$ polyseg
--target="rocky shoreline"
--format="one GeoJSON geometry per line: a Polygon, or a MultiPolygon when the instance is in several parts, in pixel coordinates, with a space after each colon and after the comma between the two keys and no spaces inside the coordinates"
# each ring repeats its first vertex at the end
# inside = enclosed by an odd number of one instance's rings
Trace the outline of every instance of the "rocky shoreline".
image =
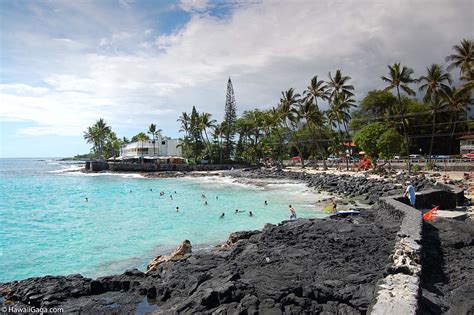
{"type": "MultiPolygon", "coordinates": [[[[373,302],[377,283],[386,272],[389,258],[400,223],[397,217],[378,218],[375,210],[365,209],[361,216],[352,218],[301,219],[294,221],[286,221],[278,225],[268,225],[261,231],[240,232],[232,234],[230,245],[208,252],[184,255],[181,259],[160,263],[155,270],[146,274],[136,269],[128,270],[124,274],[93,279],[85,278],[80,275],[36,277],[0,285],[1,306],[11,303],[15,306],[60,307],[68,313],[134,314],[152,312],[168,314],[196,312],[200,313],[287,314],[341,313],[346,314],[366,314],[373,302]]],[[[401,193],[403,188],[396,185],[409,178],[402,173],[392,178],[375,179],[345,175],[297,173],[262,169],[231,171],[225,174],[233,177],[294,179],[306,182],[310,187],[349,197],[359,197],[371,205],[381,197],[401,193]]],[[[418,191],[435,186],[433,179],[410,177],[418,191]]]]}
{"type": "Polygon", "coordinates": [[[0,290],[5,299],[13,301],[18,305],[31,305],[39,307],[62,307],[66,313],[100,313],[104,314],[119,313],[134,313],[146,300],[149,310],[166,314],[181,313],[230,313],[265,314],[269,312],[295,314],[305,313],[310,314],[322,312],[354,314],[365,314],[373,301],[377,282],[384,273],[399,224],[396,220],[379,222],[370,210],[358,218],[333,219],[308,219],[284,222],[279,225],[268,225],[261,231],[240,232],[232,236],[233,245],[226,248],[217,248],[210,252],[188,255],[179,260],[162,262],[154,271],[146,274],[137,270],[129,270],[121,275],[99,278],[94,280],[77,275],[33,278],[0,285],[0,290]]]}

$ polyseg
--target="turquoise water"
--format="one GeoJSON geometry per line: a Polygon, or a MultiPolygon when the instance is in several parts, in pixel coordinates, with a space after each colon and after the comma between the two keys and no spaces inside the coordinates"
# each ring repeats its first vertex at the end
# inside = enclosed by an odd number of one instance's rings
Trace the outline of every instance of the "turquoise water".
{"type": "Polygon", "coordinates": [[[312,204],[322,195],[316,195],[301,183],[272,180],[238,180],[226,177],[148,179],[135,175],[64,173],[64,169],[79,166],[51,160],[26,159],[20,160],[0,159],[0,283],[35,276],[77,273],[92,277],[121,272],[134,266],[143,270],[150,259],[158,254],[167,253],[185,239],[189,239],[195,249],[202,250],[223,242],[232,231],[260,229],[267,223],[277,223],[288,218],[288,203],[293,204],[299,217],[321,217],[326,216],[312,204]],[[236,208],[246,212],[234,215],[236,208]],[[226,216],[222,219],[218,218],[223,211],[226,216]],[[165,191],[165,196],[160,197],[159,191],[165,191]],[[254,213],[253,218],[248,215],[249,211],[254,213]],[[266,199],[270,205],[263,206],[266,199]],[[205,194],[207,198],[203,199],[200,194],[205,194]],[[175,212],[178,205],[181,212],[175,212]],[[209,205],[203,205],[206,199],[209,205]]]}

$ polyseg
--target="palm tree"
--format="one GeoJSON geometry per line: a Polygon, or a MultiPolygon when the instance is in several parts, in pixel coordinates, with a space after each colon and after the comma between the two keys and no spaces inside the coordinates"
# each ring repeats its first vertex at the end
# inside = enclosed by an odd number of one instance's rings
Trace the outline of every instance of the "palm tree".
{"type": "Polygon", "coordinates": [[[450,62],[447,68],[448,72],[455,68],[459,68],[461,74],[468,74],[473,69],[474,65],[474,42],[471,40],[463,39],[459,45],[455,45],[452,47],[455,53],[446,57],[446,62],[450,62]]]}
{"type": "Polygon", "coordinates": [[[223,156],[222,151],[223,142],[224,128],[223,124],[215,124],[213,127],[213,135],[217,143],[219,151],[219,163],[222,164],[222,160],[223,156]]]}
{"type": "Polygon", "coordinates": [[[107,138],[111,131],[111,127],[107,125],[107,124],[103,118],[100,118],[92,127],[88,127],[87,131],[84,134],[84,139],[89,143],[93,143],[93,149],[95,153],[98,158],[103,158],[103,149],[107,138]]]}
{"type": "Polygon", "coordinates": [[[421,76],[418,81],[423,84],[419,87],[419,91],[426,91],[425,95],[423,99],[425,103],[429,103],[438,96],[449,88],[449,84],[451,84],[451,78],[450,74],[445,72],[442,66],[437,64],[433,64],[427,68],[427,73],[425,76],[421,76]]]}
{"type": "Polygon", "coordinates": [[[186,112],[182,112],[182,115],[176,120],[179,122],[181,122],[181,129],[178,131],[182,132],[185,132],[185,136],[188,137],[189,135],[190,121],[190,117],[186,112]]]}
{"type": "Polygon", "coordinates": [[[430,162],[431,160],[432,151],[434,139],[434,135],[436,127],[436,116],[440,109],[444,108],[446,104],[442,98],[442,94],[446,92],[449,88],[449,84],[451,83],[451,78],[449,73],[444,72],[443,67],[437,64],[432,64],[427,70],[427,74],[421,77],[418,81],[423,84],[419,87],[419,91],[426,91],[425,95],[423,99],[425,103],[430,103],[431,111],[433,116],[432,129],[432,134],[428,161],[430,162]]]}
{"type": "Polygon", "coordinates": [[[432,116],[432,131],[430,147],[429,152],[429,161],[431,161],[432,150],[434,141],[434,138],[436,126],[436,117],[438,112],[443,110],[446,108],[447,104],[446,99],[445,99],[440,95],[436,95],[431,101],[430,107],[430,111],[432,116]]]}
{"type": "Polygon", "coordinates": [[[330,91],[329,93],[328,87],[323,80],[318,80],[318,76],[316,75],[311,79],[310,84],[307,88],[303,93],[305,100],[310,100],[308,101],[313,102],[318,108],[318,104],[317,99],[319,98],[322,100],[328,100],[330,96],[330,91]]]}
{"type": "Polygon", "coordinates": [[[153,156],[155,156],[155,141],[161,134],[162,129],[156,129],[156,125],[152,123],[152,125],[151,123],[147,132],[149,134],[152,136],[153,144],[153,156]]]}
{"type": "Polygon", "coordinates": [[[316,151],[320,151],[319,147],[317,143],[316,138],[317,137],[316,132],[319,126],[323,125],[323,116],[316,104],[314,104],[312,100],[308,98],[300,105],[298,112],[299,117],[304,118],[309,129],[311,134],[314,167],[317,167],[316,151]]]}
{"type": "Polygon", "coordinates": [[[354,90],[354,86],[346,83],[352,78],[350,76],[346,76],[342,75],[342,71],[341,70],[337,70],[333,78],[330,71],[329,74],[329,78],[328,87],[330,88],[331,92],[330,97],[333,98],[337,96],[339,94],[345,94],[352,97],[354,94],[352,91],[354,90]]]}
{"type": "Polygon", "coordinates": [[[449,110],[452,114],[451,117],[453,124],[451,132],[450,141],[449,152],[451,152],[452,145],[457,124],[459,118],[459,114],[462,112],[467,116],[467,108],[470,104],[474,104],[474,99],[470,98],[470,93],[466,93],[462,88],[458,89],[455,87],[447,87],[449,88],[443,91],[443,95],[447,102],[447,106],[449,110]]]}
{"type": "Polygon", "coordinates": [[[202,137],[202,132],[204,132],[207,141],[209,157],[212,163],[212,159],[211,144],[207,133],[207,129],[211,129],[213,127],[217,120],[211,119],[212,114],[204,112],[203,113],[199,115],[199,120],[198,129],[200,130],[201,134],[201,139],[202,137]]]}
{"type": "Polygon", "coordinates": [[[343,125],[347,138],[349,138],[348,124],[349,124],[351,118],[350,111],[351,107],[356,107],[354,98],[353,100],[350,95],[345,93],[336,94],[331,101],[330,107],[328,110],[328,117],[335,127],[336,122],[341,132],[340,126],[343,125]]]}
{"type": "Polygon", "coordinates": [[[150,140],[149,139],[149,138],[144,132],[140,132],[140,133],[136,135],[136,137],[137,141],[141,142],[142,148],[141,153],[141,157],[143,160],[144,145],[144,141],[150,140]]]}
{"type": "Polygon", "coordinates": [[[389,71],[389,77],[383,76],[381,78],[382,80],[388,83],[388,85],[385,89],[385,91],[396,89],[399,102],[399,106],[404,134],[406,154],[408,155],[408,170],[410,173],[411,163],[409,154],[409,142],[406,123],[404,110],[402,102],[400,92],[401,88],[406,94],[414,96],[416,94],[409,86],[410,83],[416,82],[416,80],[412,78],[414,71],[410,68],[403,66],[401,68],[400,63],[396,63],[392,65],[393,66],[388,65],[389,71]]]}
{"type": "Polygon", "coordinates": [[[297,135],[296,134],[297,125],[299,121],[298,118],[297,107],[300,101],[300,94],[296,93],[292,87],[289,90],[282,92],[282,96],[280,100],[278,111],[279,111],[280,122],[284,125],[289,132],[294,146],[298,153],[301,163],[303,169],[304,167],[304,159],[302,154],[301,145],[297,135]]]}

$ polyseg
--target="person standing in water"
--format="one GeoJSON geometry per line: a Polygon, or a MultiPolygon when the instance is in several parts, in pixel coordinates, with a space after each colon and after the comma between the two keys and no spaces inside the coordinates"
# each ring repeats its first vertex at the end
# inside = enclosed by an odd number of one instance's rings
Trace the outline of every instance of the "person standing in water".
{"type": "Polygon", "coordinates": [[[177,205],[176,210],[176,212],[179,212],[179,207],[177,205]]]}
{"type": "Polygon", "coordinates": [[[296,212],[293,206],[291,205],[289,205],[290,216],[289,219],[292,220],[293,220],[297,218],[296,216],[296,212]]]}
{"type": "Polygon", "coordinates": [[[332,202],[332,210],[333,214],[336,214],[337,212],[337,203],[335,199],[333,197],[332,202]]]}
{"type": "Polygon", "coordinates": [[[225,215],[225,213],[222,213],[220,217],[220,219],[223,219],[225,215]]]}
{"type": "Polygon", "coordinates": [[[85,200],[85,202],[88,202],[88,197],[86,197],[85,200]]]}
{"type": "Polygon", "coordinates": [[[264,201],[264,202],[265,207],[266,206],[268,205],[267,200],[264,201]]]}
{"type": "Polygon", "coordinates": [[[253,215],[252,211],[249,211],[249,216],[252,217],[253,215]]]}
{"type": "Polygon", "coordinates": [[[406,182],[407,186],[405,193],[403,195],[404,198],[408,198],[409,202],[412,207],[415,207],[416,199],[415,189],[413,185],[412,185],[410,181],[408,181],[406,182]]]}

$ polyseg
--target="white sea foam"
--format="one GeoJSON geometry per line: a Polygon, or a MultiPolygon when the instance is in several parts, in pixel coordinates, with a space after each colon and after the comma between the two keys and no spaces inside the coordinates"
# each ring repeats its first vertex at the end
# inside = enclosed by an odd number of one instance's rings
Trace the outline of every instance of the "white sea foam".
{"type": "Polygon", "coordinates": [[[207,185],[214,186],[226,186],[239,187],[247,189],[257,189],[262,190],[265,188],[256,181],[248,181],[248,179],[217,176],[195,177],[184,177],[184,179],[207,185]]]}
{"type": "MultiPolygon", "coordinates": [[[[62,169],[57,170],[49,171],[49,173],[62,173],[73,172],[77,172],[84,168],[82,167],[84,166],[73,166],[67,165],[69,166],[63,165],[64,168],[62,169]]],[[[59,164],[58,162],[57,164],[59,164]]]]}
{"type": "Polygon", "coordinates": [[[134,173],[121,173],[109,172],[91,173],[87,173],[79,171],[84,168],[82,167],[72,167],[66,169],[60,170],[50,171],[50,173],[57,173],[58,175],[75,176],[100,177],[98,176],[116,176],[124,178],[129,178],[133,179],[137,178],[144,179],[148,178],[140,174],[134,173]]]}

